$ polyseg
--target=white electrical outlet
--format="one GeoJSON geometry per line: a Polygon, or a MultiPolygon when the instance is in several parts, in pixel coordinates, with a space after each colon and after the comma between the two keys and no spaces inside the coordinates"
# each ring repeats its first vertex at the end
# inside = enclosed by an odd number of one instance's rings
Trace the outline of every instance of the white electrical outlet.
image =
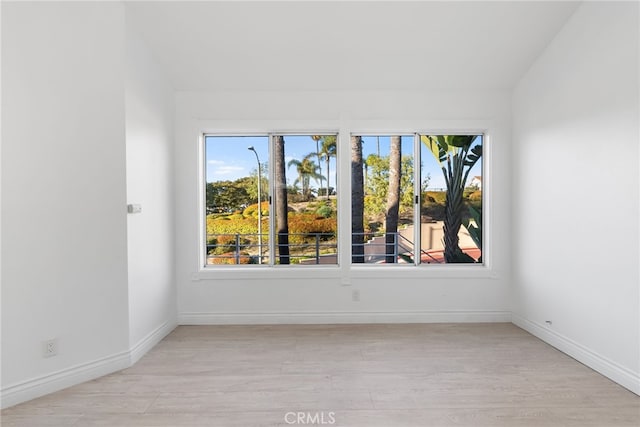
{"type": "Polygon", "coordinates": [[[357,302],[361,301],[360,300],[360,291],[358,290],[353,290],[352,293],[352,301],[357,302]]]}
{"type": "Polygon", "coordinates": [[[58,351],[58,343],[56,338],[49,340],[43,342],[43,356],[46,357],[52,357],[57,355],[58,351]]]}

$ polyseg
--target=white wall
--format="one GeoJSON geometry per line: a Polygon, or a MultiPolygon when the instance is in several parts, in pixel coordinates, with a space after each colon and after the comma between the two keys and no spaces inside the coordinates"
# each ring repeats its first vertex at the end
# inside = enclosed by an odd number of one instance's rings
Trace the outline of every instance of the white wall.
{"type": "Polygon", "coordinates": [[[116,3],[3,3],[2,18],[2,374],[3,406],[128,365],[171,327],[175,318],[174,282],[178,287],[178,312],[181,323],[441,321],[507,321],[513,308],[514,321],[637,392],[640,375],[638,177],[638,4],[585,3],[515,89],[514,155],[511,138],[511,94],[505,91],[480,92],[365,90],[180,92],[176,101],[176,146],[172,147],[172,97],[170,87],[144,45],[132,32],[126,33],[123,5],[116,3]],[[349,266],[347,239],[342,239],[340,267],[277,268],[201,271],[198,262],[200,222],[198,183],[198,140],[200,132],[325,130],[340,131],[340,230],[350,225],[349,132],[488,131],[485,191],[487,267],[402,268],[349,266]],[[59,356],[42,359],[42,340],[58,337],[59,356]],[[144,212],[126,217],[125,203],[141,203],[144,212]],[[510,308],[512,248],[516,267],[510,308]],[[511,239],[511,195],[517,230],[511,239]],[[584,233],[600,223],[607,233],[584,233]],[[351,301],[351,291],[359,289],[361,302],[351,301]]]}
{"type": "Polygon", "coordinates": [[[510,94],[506,92],[466,92],[373,91],[314,91],[300,92],[236,91],[203,93],[181,92],[177,94],[175,166],[176,186],[176,264],[179,323],[215,323],[433,321],[509,321],[508,296],[510,256],[509,177],[510,94]],[[310,131],[340,131],[339,152],[339,230],[350,230],[350,169],[349,132],[466,131],[487,130],[489,135],[487,159],[488,201],[485,206],[489,233],[487,240],[488,268],[465,266],[433,266],[396,268],[380,266],[350,267],[348,232],[341,235],[341,267],[259,268],[200,270],[199,260],[200,236],[198,139],[201,132],[310,131]],[[361,302],[351,301],[354,288],[360,291],[361,302]]]}
{"type": "Polygon", "coordinates": [[[124,104],[124,15],[122,5],[114,3],[4,3],[2,17],[2,200],[2,374],[3,406],[22,399],[36,388],[39,394],[87,377],[126,366],[126,359],[122,355],[128,348],[128,321],[124,104]],[[45,359],[42,355],[42,340],[59,339],[59,355],[45,359]],[[62,379],[71,370],[76,377],[62,379]]]}
{"type": "Polygon", "coordinates": [[[126,147],[127,203],[142,205],[142,213],[127,215],[128,255],[129,313],[130,346],[135,350],[134,360],[176,325],[176,292],[174,279],[173,224],[173,190],[172,164],[174,101],[173,91],[168,80],[144,43],[127,22],[126,55],[126,147]]]}
{"type": "Polygon", "coordinates": [[[638,4],[634,2],[618,3],[588,2],[583,4],[518,85],[514,93],[514,277],[513,302],[514,322],[636,392],[640,393],[639,229],[639,129],[638,4]]]}

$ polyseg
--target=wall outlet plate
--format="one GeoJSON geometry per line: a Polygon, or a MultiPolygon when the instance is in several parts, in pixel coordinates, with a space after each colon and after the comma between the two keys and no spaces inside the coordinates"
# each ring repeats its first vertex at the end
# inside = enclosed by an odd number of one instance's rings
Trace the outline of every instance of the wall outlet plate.
{"type": "Polygon", "coordinates": [[[58,343],[57,339],[53,339],[44,341],[43,344],[43,356],[47,358],[50,357],[56,356],[58,352],[58,343]]]}

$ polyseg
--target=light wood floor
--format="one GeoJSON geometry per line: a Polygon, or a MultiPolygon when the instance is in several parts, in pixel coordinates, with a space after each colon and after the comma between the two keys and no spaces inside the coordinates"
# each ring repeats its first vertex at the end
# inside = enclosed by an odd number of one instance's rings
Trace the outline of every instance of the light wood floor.
{"type": "Polygon", "coordinates": [[[374,427],[417,426],[599,426],[640,426],[640,398],[511,324],[396,324],[392,325],[180,326],[133,367],[2,411],[2,426],[170,426],[235,427],[295,425],[296,415],[287,412],[307,412],[325,425],[374,427]]]}

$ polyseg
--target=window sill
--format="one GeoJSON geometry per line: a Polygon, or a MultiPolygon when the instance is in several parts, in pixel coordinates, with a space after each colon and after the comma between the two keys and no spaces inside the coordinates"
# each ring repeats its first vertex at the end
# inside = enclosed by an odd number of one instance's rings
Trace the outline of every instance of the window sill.
{"type": "Polygon", "coordinates": [[[191,281],[237,280],[294,279],[341,279],[344,285],[346,279],[386,279],[409,278],[468,279],[486,279],[493,280],[498,279],[498,274],[492,269],[485,265],[480,266],[472,265],[435,265],[411,266],[351,265],[347,268],[343,268],[337,265],[327,266],[258,266],[248,267],[242,266],[206,267],[192,274],[191,281]]]}

